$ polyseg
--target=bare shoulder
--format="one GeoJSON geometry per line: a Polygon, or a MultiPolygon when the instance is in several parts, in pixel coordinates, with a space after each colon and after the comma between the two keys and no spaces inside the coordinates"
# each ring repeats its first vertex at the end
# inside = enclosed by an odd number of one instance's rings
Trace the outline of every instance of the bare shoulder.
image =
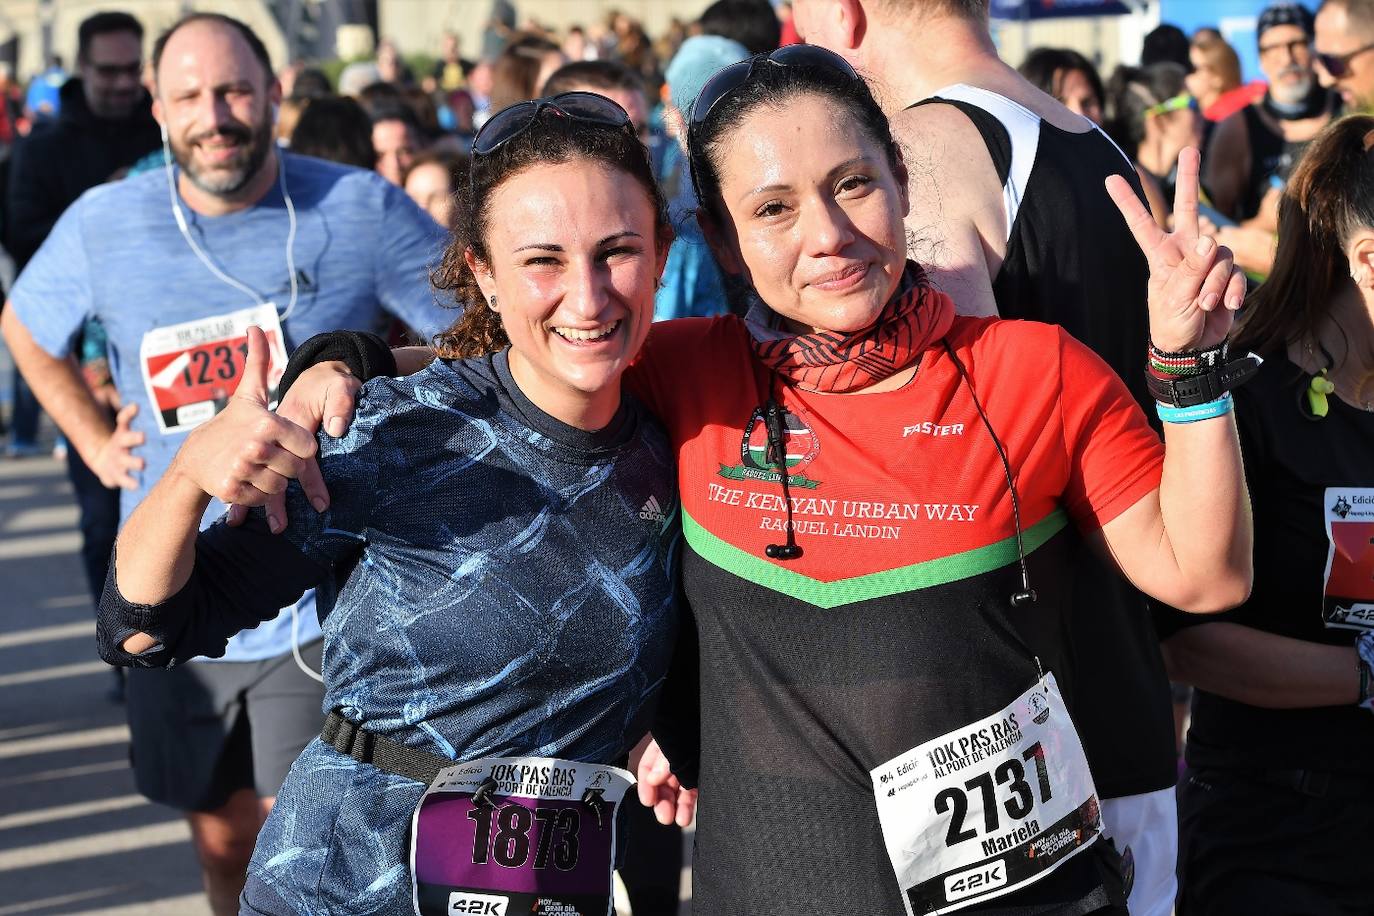
{"type": "Polygon", "coordinates": [[[956,209],[944,212],[945,219],[958,212],[968,214],[978,212],[993,204],[1000,205],[1002,191],[997,172],[979,130],[965,114],[951,104],[928,104],[906,109],[891,120],[895,139],[901,148],[907,166],[913,202],[932,196],[957,204],[956,209]]]}
{"type": "Polygon", "coordinates": [[[905,109],[891,118],[894,139],[901,145],[909,164],[914,160],[941,167],[941,171],[946,174],[976,171],[976,166],[986,164],[994,181],[996,176],[989,156],[969,153],[986,149],[981,134],[968,116],[951,104],[934,103],[920,105],[905,109]]]}

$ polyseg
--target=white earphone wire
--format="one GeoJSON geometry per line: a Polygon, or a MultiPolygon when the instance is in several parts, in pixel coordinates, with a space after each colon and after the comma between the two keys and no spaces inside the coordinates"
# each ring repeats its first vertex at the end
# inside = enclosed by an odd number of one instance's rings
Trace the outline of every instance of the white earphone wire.
{"type": "MultiPolygon", "coordinates": [[[[163,134],[164,167],[167,177],[169,200],[173,216],[184,239],[200,261],[216,278],[248,296],[258,305],[265,304],[265,300],[253,290],[219,268],[198,245],[191,233],[178,199],[175,176],[169,142],[164,127],[163,134]]],[[[278,321],[284,321],[293,313],[298,301],[298,280],[294,256],[294,246],[297,229],[297,216],[287,187],[284,158],[278,153],[279,181],[288,218],[288,233],[285,252],[291,292],[287,308],[278,314],[278,321]]]]}
{"type": "MultiPolygon", "coordinates": [[[[168,182],[169,200],[174,218],[183,237],[195,255],[212,274],[223,282],[248,296],[258,305],[265,304],[263,299],[254,291],[217,267],[194,240],[179,203],[167,132],[164,125],[162,135],[165,170],[168,182]]],[[[287,266],[290,276],[290,298],[286,310],[278,314],[278,321],[284,321],[294,312],[298,299],[298,281],[294,257],[294,245],[297,229],[297,220],[293,202],[287,187],[284,160],[278,152],[279,180],[288,217],[288,235],[286,245],[287,266]]],[[[295,663],[310,678],[322,683],[324,678],[306,664],[300,652],[299,635],[299,609],[294,603],[292,607],[292,652],[295,663]]]]}

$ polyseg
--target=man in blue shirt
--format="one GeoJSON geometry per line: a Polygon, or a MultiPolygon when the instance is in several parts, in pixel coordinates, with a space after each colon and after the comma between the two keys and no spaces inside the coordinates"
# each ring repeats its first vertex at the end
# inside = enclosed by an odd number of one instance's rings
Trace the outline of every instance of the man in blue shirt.
{"type": "MultiPolygon", "coordinates": [[[[168,168],[93,189],[66,211],[17,282],[0,321],[7,344],[40,400],[103,483],[123,488],[121,517],[127,516],[169,464],[186,432],[224,407],[243,370],[247,326],[262,326],[272,344],[274,385],[289,350],[318,331],[340,328],[381,330],[391,314],[427,336],[450,322],[428,289],[428,264],[439,255],[445,235],[403,192],[370,173],[281,152],[273,142],[272,112],[281,95],[262,42],[243,24],[224,16],[194,13],[174,25],[154,46],[155,114],[163,128],[168,168]],[[111,370],[125,406],[111,425],[66,357],[83,321],[98,318],[108,331],[111,370]]],[[[291,761],[320,728],[322,693],[291,658],[302,644],[318,666],[320,633],[311,595],[297,606],[231,640],[221,660],[198,659],[170,671],[137,670],[130,676],[128,698],[137,785],[146,796],[187,811],[214,912],[234,913],[256,831],[291,761]]],[[[206,522],[221,514],[224,506],[211,504],[206,522]]]]}

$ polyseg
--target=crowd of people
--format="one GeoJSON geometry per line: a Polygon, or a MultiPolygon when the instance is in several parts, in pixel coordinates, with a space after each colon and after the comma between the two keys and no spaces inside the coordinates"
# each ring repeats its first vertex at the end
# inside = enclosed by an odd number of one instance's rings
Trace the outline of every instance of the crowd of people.
{"type": "Polygon", "coordinates": [[[1,229],[20,274],[7,293],[0,328],[22,379],[11,420],[13,453],[31,453],[39,403],[63,432],[103,656],[128,711],[138,791],[186,814],[214,913],[611,912],[615,873],[635,914],[676,913],[684,828],[696,817],[692,908],[701,913],[1364,913],[1374,909],[1358,850],[1374,811],[1366,752],[1374,740],[1374,484],[1364,449],[1374,445],[1374,9],[1372,0],[1278,3],[1255,12],[1260,81],[1243,83],[1237,54],[1218,30],[1155,29],[1136,63],[1107,75],[1074,49],[1036,48],[1014,69],[992,43],[984,0],[721,0],[654,40],[624,13],[555,35],[497,2],[475,62],[449,32],[431,72],[415,74],[392,42],[338,74],[295,63],[278,71],[250,27],[222,13],[189,13],[150,44],[132,15],[100,12],[81,23],[76,66],[46,110],[16,117],[1,229]]]}

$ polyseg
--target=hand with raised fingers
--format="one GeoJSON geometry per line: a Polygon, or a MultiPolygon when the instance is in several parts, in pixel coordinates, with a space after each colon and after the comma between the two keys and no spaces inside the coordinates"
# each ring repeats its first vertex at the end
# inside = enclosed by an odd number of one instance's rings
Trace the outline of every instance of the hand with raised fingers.
{"type": "Polygon", "coordinates": [[[1148,289],[1151,342],[1164,352],[1182,352],[1212,347],[1225,339],[1245,298],[1245,275],[1235,267],[1233,254],[1199,229],[1198,200],[1200,155],[1190,146],[1179,155],[1172,232],[1161,229],[1124,179],[1111,175],[1107,180],[1107,189],[1147,259],[1150,273],[1148,289]]]}
{"type": "Polygon", "coordinates": [[[145,442],[145,433],[133,431],[129,426],[139,410],[137,403],[131,403],[120,408],[115,418],[115,428],[89,460],[89,467],[106,488],[138,489],[138,482],[131,472],[142,470],[145,465],[144,459],[133,454],[132,450],[145,442]]]}
{"type": "MultiPolygon", "coordinates": [[[[292,422],[314,436],[323,426],[328,435],[337,439],[346,434],[351,424],[361,383],[342,361],[330,361],[313,366],[301,374],[282,398],[276,412],[278,416],[292,422]]],[[[312,457],[305,462],[300,479],[303,487],[318,511],[324,511],[329,505],[329,495],[321,477],[316,460],[312,457]]],[[[270,495],[265,505],[268,516],[279,520],[283,527],[288,521],[284,492],[270,495]]],[[[235,504],[229,507],[228,524],[236,527],[247,517],[248,507],[235,504]]]]}
{"type": "MultiPolygon", "coordinates": [[[[248,352],[243,378],[224,410],[187,436],[169,471],[191,480],[202,491],[225,502],[246,506],[266,505],[272,496],[284,493],[290,479],[299,479],[309,499],[319,512],[327,508],[323,484],[313,460],[317,447],[314,434],[268,410],[268,382],[269,360],[266,338],[258,327],[248,329],[248,352]],[[314,468],[313,479],[307,469],[314,468]]],[[[274,534],[285,529],[286,518],[268,511],[268,525],[274,534]]]]}
{"type": "Polygon", "coordinates": [[[684,828],[691,825],[696,810],[698,790],[684,788],[676,776],[672,774],[668,760],[655,741],[651,741],[644,750],[637,767],[637,787],[639,798],[642,804],[653,809],[657,821],[664,825],[675,824],[684,828]]]}

